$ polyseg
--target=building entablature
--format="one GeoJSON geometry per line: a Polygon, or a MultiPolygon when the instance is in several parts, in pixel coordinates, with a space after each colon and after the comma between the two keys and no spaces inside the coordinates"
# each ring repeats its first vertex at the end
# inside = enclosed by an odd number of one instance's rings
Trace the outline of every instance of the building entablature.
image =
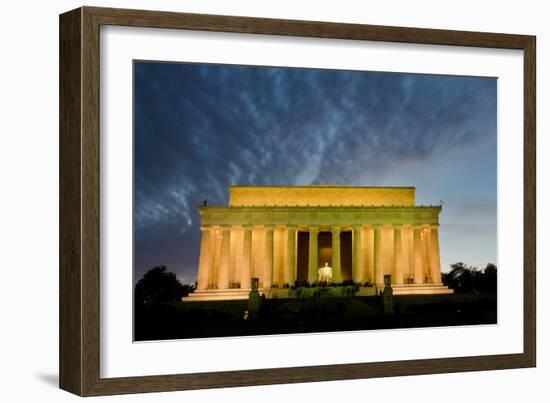
{"type": "Polygon", "coordinates": [[[264,225],[285,226],[294,225],[300,227],[318,226],[323,227],[339,226],[345,228],[357,225],[438,225],[441,206],[434,206],[301,206],[297,207],[279,206],[237,206],[233,207],[221,206],[206,206],[198,208],[201,216],[201,226],[225,226],[264,225]]]}

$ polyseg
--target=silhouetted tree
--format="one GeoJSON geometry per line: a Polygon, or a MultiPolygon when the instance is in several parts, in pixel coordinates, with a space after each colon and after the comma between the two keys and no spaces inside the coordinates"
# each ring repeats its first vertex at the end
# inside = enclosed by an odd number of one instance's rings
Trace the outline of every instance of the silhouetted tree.
{"type": "Polygon", "coordinates": [[[172,302],[181,301],[181,297],[186,295],[194,288],[190,285],[183,285],[177,278],[175,274],[167,270],[166,266],[162,265],[153,268],[146,272],[143,276],[137,283],[135,287],[135,299],[136,303],[149,303],[172,302]]]}
{"type": "Polygon", "coordinates": [[[482,284],[481,282],[480,287],[480,291],[488,293],[496,293],[497,289],[497,267],[493,264],[489,262],[483,272],[482,284]]]}
{"type": "Polygon", "coordinates": [[[496,292],[497,286],[497,267],[493,264],[489,263],[483,271],[480,271],[477,267],[469,266],[461,262],[459,262],[451,265],[451,271],[447,273],[442,273],[442,282],[454,290],[458,293],[491,293],[496,292]]]}

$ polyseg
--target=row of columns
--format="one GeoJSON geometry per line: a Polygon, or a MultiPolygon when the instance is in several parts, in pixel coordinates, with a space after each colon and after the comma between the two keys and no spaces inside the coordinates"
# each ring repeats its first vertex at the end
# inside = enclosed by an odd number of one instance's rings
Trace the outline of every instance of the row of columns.
{"type": "Polygon", "coordinates": [[[260,277],[261,287],[270,287],[274,283],[282,284],[286,283],[293,284],[296,279],[296,245],[297,241],[296,226],[275,227],[271,225],[265,225],[262,237],[258,237],[258,232],[253,230],[253,226],[231,227],[227,226],[213,227],[201,227],[201,240],[198,276],[198,289],[216,288],[221,289],[231,288],[237,284],[244,289],[250,288],[250,277],[260,277]],[[279,235],[275,243],[275,231],[279,235]]]}
{"type": "MultiPolygon", "coordinates": [[[[263,288],[267,288],[274,284],[294,284],[296,277],[296,264],[297,230],[296,226],[277,227],[266,225],[263,238],[254,239],[258,234],[251,225],[238,228],[223,226],[218,228],[202,227],[198,277],[198,289],[216,288],[224,289],[236,286],[245,289],[250,288],[250,277],[259,277],[263,288]],[[275,230],[278,235],[275,243],[275,230]]],[[[383,284],[384,274],[392,274],[392,284],[418,283],[441,283],[438,231],[438,227],[431,225],[352,225],[352,275],[354,282],[362,283],[369,282],[379,285],[383,284]]],[[[308,282],[316,282],[318,274],[318,241],[319,227],[308,227],[309,234],[308,282]]],[[[332,237],[332,256],[333,282],[342,282],[340,236],[342,228],[334,225],[331,229],[332,237]]]]}
{"type": "Polygon", "coordinates": [[[382,285],[384,281],[384,274],[392,274],[392,284],[399,284],[412,283],[416,284],[431,283],[441,284],[441,275],[438,232],[438,226],[430,225],[377,225],[373,226],[353,226],[354,237],[353,278],[354,282],[365,282],[369,281],[378,285],[382,285]]]}

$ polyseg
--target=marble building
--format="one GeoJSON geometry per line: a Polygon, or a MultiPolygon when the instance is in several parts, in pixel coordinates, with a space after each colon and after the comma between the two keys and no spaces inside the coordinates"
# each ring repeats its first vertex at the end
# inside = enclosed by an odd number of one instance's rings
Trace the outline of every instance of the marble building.
{"type": "Polygon", "coordinates": [[[454,292],[441,284],[441,275],[438,230],[441,206],[415,206],[415,187],[362,187],[319,185],[283,187],[230,186],[228,206],[199,206],[201,221],[201,238],[196,291],[183,300],[248,299],[252,278],[259,278],[259,292],[270,298],[291,298],[296,287],[304,284],[317,285],[321,276],[334,284],[360,283],[360,295],[375,295],[384,287],[384,275],[390,274],[394,295],[407,294],[440,294],[454,292]]]}

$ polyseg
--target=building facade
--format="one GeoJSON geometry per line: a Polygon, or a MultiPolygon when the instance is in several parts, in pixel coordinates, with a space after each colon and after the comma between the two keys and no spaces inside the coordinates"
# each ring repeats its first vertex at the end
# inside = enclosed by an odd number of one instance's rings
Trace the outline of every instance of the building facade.
{"type": "Polygon", "coordinates": [[[203,300],[248,298],[252,277],[259,278],[259,290],[268,297],[292,297],[292,292],[282,292],[303,285],[314,286],[318,284],[319,268],[330,266],[332,284],[360,284],[364,295],[376,294],[384,287],[384,275],[390,274],[394,294],[422,294],[453,293],[449,288],[442,286],[438,234],[441,206],[415,206],[415,187],[360,187],[311,185],[307,186],[279,187],[234,186],[229,187],[229,206],[203,206],[199,208],[201,220],[201,239],[196,291],[185,299],[203,300]]]}

